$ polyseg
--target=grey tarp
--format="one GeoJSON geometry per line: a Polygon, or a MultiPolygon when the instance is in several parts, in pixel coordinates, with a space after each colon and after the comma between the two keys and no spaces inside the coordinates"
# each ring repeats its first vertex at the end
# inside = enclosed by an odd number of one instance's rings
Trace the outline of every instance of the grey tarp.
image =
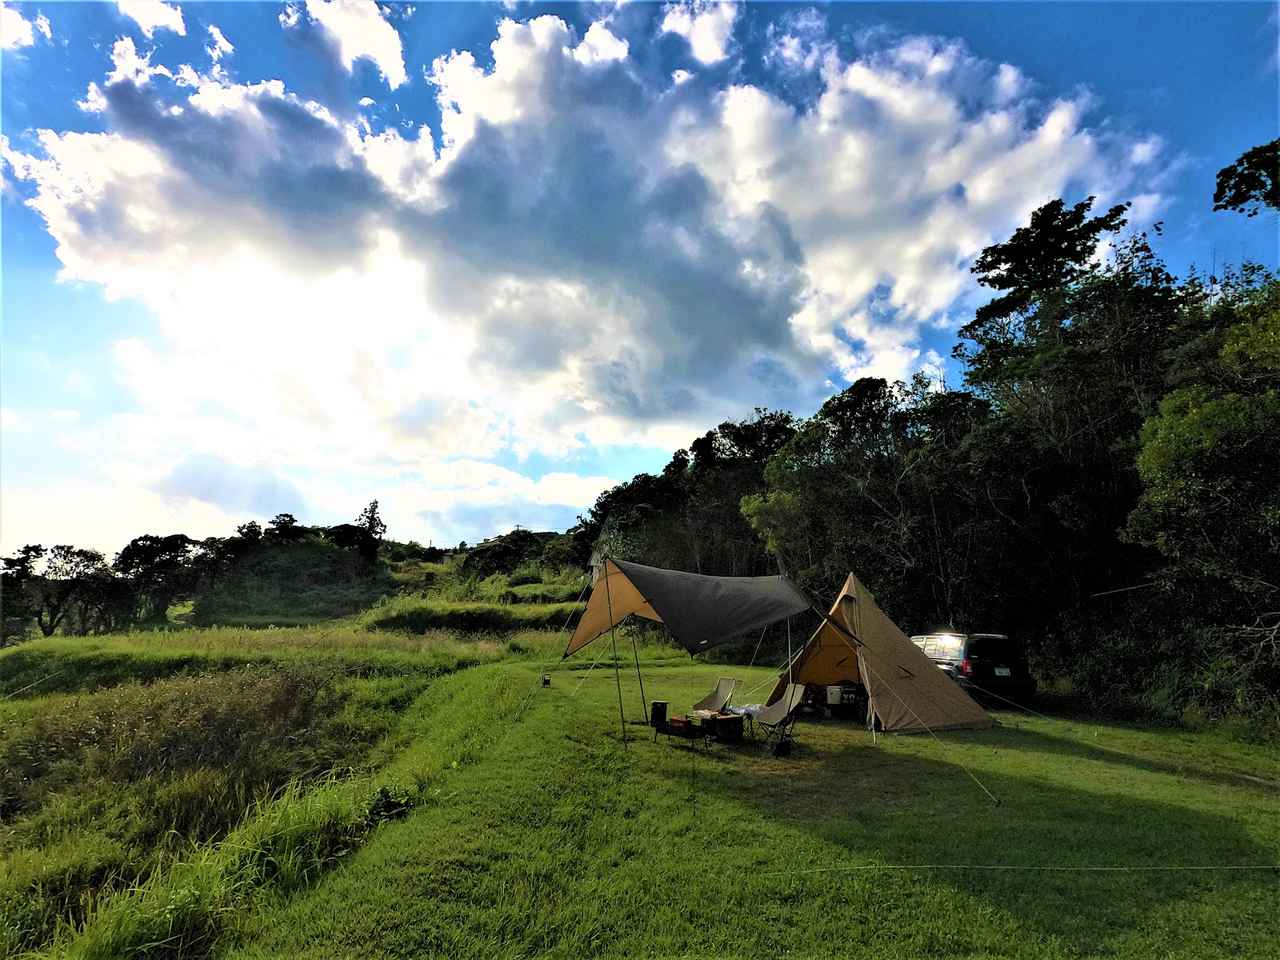
{"type": "Polygon", "coordinates": [[[632,614],[665,624],[673,637],[692,654],[812,608],[809,600],[795,585],[782,576],[744,577],[718,577],[668,570],[625,561],[606,560],[595,584],[588,605],[563,655],[571,655],[632,614]]]}

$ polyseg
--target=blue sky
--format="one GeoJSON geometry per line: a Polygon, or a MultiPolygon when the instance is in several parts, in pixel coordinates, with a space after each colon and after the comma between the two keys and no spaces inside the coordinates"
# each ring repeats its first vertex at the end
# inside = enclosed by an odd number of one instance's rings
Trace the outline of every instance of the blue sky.
{"type": "Polygon", "coordinates": [[[313,524],[344,521],[377,496],[395,536],[451,544],[513,525],[564,527],[609,484],[655,467],[708,426],[766,404],[806,413],[858,375],[959,377],[948,358],[955,331],[981,299],[966,269],[973,256],[1054,196],[1133,202],[1134,225],[1167,224],[1158,248],[1176,271],[1250,259],[1277,266],[1277,220],[1211,212],[1214,172],[1277,132],[1277,15],[1268,4],[527,4],[338,2],[173,4],[131,1],[5,4],[0,103],[3,139],[0,546],[69,541],[114,550],[136,533],[228,534],[237,523],[287,510],[313,524]]]}

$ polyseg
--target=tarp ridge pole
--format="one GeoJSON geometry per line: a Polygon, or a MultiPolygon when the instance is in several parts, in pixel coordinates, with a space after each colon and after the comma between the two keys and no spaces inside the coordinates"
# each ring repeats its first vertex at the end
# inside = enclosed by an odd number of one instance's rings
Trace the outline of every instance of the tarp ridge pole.
{"type": "Polygon", "coordinates": [[[604,575],[606,590],[607,609],[610,623],[610,632],[613,655],[622,740],[624,748],[627,744],[627,738],[625,718],[620,682],[620,677],[618,657],[616,642],[616,624],[613,617],[611,602],[611,590],[609,580],[609,558],[607,554],[604,559],[604,575]]]}

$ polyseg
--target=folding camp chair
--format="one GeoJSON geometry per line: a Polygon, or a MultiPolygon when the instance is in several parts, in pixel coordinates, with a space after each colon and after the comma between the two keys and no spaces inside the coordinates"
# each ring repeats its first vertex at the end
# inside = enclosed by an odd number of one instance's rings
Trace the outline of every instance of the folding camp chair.
{"type": "Polygon", "coordinates": [[[693,705],[692,712],[705,710],[714,713],[722,712],[729,703],[737,683],[736,679],[725,677],[719,677],[715,689],[709,694],[693,705]]]}
{"type": "Polygon", "coordinates": [[[764,746],[778,752],[781,745],[790,741],[791,732],[799,708],[803,700],[805,689],[804,685],[789,683],[782,696],[776,701],[751,717],[753,733],[757,725],[765,733],[764,746]]]}

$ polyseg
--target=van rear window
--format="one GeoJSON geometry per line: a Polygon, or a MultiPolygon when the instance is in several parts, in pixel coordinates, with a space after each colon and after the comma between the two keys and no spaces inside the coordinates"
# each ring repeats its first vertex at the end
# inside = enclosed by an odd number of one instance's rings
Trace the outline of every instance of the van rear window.
{"type": "Polygon", "coordinates": [[[961,656],[962,637],[953,635],[937,635],[929,639],[926,649],[930,656],[939,658],[946,657],[957,657],[961,656]]]}

